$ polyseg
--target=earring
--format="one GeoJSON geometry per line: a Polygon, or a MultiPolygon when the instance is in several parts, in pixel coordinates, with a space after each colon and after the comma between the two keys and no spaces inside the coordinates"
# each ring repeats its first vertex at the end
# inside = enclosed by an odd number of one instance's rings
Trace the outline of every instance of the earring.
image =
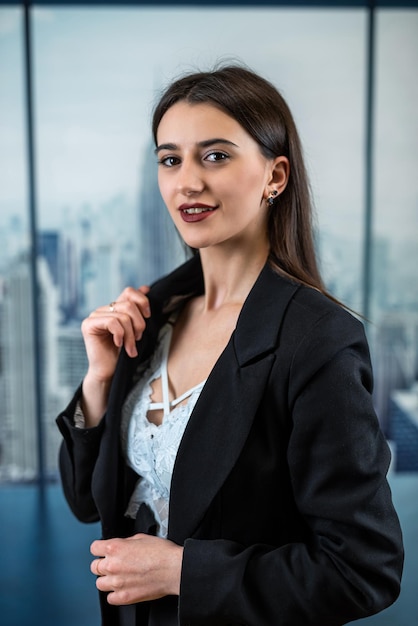
{"type": "Polygon", "coordinates": [[[270,196],[267,199],[267,203],[269,207],[272,207],[276,198],[277,194],[278,196],[278,192],[279,191],[276,190],[272,191],[270,196]]]}

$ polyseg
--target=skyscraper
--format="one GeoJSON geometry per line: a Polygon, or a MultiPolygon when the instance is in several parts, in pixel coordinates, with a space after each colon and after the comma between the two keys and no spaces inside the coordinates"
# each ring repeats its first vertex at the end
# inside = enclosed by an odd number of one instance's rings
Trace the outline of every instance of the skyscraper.
{"type": "Polygon", "coordinates": [[[186,259],[186,252],[179,235],[176,231],[168,212],[161,197],[158,186],[158,177],[152,145],[150,143],[146,150],[142,175],[142,182],[139,206],[139,239],[140,253],[139,282],[147,284],[169,272],[186,259]]]}
{"type": "Polygon", "coordinates": [[[4,356],[3,380],[6,393],[2,401],[4,413],[4,424],[2,429],[4,438],[2,442],[3,455],[2,462],[2,475],[10,478],[26,480],[35,478],[38,469],[36,445],[35,394],[35,380],[33,350],[33,341],[34,333],[32,307],[32,293],[28,259],[23,253],[11,263],[5,277],[1,340],[1,350],[4,356]]]}

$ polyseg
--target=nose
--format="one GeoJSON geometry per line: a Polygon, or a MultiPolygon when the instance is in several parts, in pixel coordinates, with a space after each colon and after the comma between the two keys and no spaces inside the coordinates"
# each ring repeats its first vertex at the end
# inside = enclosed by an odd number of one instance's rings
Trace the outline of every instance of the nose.
{"type": "Polygon", "coordinates": [[[188,196],[202,192],[205,186],[201,170],[198,164],[191,159],[184,159],[178,171],[177,182],[177,188],[180,193],[188,196]]]}

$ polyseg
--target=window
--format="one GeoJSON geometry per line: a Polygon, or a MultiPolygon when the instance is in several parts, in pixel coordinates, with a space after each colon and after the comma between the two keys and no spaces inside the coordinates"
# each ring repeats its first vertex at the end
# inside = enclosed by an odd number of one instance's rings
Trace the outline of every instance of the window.
{"type": "Polygon", "coordinates": [[[418,92],[416,69],[418,61],[418,12],[386,10],[377,14],[376,86],[374,210],[372,288],[372,318],[374,322],[371,332],[376,384],[376,398],[379,414],[395,447],[395,466],[397,471],[418,471],[418,302],[418,193],[416,173],[418,169],[418,117],[416,111],[418,92]]]}
{"type": "MultiPolygon", "coordinates": [[[[330,292],[361,313],[366,212],[365,185],[371,182],[372,201],[370,321],[367,326],[375,373],[375,399],[379,417],[394,450],[392,481],[395,499],[404,527],[407,555],[417,548],[410,509],[415,500],[418,473],[418,283],[416,277],[418,249],[418,130],[416,69],[418,65],[418,3],[409,2],[413,9],[376,9],[375,35],[372,181],[367,181],[365,163],[368,54],[368,11],[355,1],[350,9],[338,2],[326,8],[247,5],[198,7],[146,5],[69,6],[39,2],[29,8],[32,42],[35,160],[35,233],[31,222],[28,165],[27,100],[25,90],[23,5],[0,7],[0,397],[0,495],[13,493],[5,509],[23,523],[17,491],[11,484],[56,480],[59,434],[54,421],[84,376],[86,361],[80,330],[81,319],[99,305],[108,303],[128,284],[148,283],[180,263],[185,254],[159,196],[149,123],[154,99],[167,82],[185,70],[206,67],[220,59],[241,60],[271,80],[282,92],[294,114],[304,148],[317,210],[317,240],[324,277],[330,292]],[[34,268],[33,243],[39,254],[34,268]]],[[[93,623],[95,618],[95,590],[74,571],[74,589],[93,605],[90,614],[76,616],[74,602],[65,610],[67,579],[61,581],[62,563],[52,565],[64,515],[60,514],[58,523],[47,526],[43,538],[54,579],[55,623],[93,623]]],[[[415,576],[408,557],[401,601],[368,623],[409,625],[411,615],[416,615],[415,576]]],[[[19,573],[2,580],[3,597],[12,598],[19,573]]],[[[33,492],[28,501],[26,487],[22,487],[22,497],[39,524],[33,492]]],[[[50,511],[57,512],[59,487],[50,487],[50,511]]],[[[43,595],[34,586],[35,602],[42,603],[43,595]]],[[[25,550],[24,568],[38,563],[29,561],[25,550]]],[[[24,623],[15,608],[16,624],[24,623]]],[[[17,567],[14,551],[10,563],[17,567]]],[[[87,577],[88,543],[85,552],[87,577]]]]}
{"type": "Polygon", "coordinates": [[[36,391],[33,346],[33,300],[30,259],[31,255],[27,184],[27,156],[25,130],[25,101],[23,67],[23,50],[22,11],[17,8],[1,8],[0,13],[0,238],[0,391],[2,399],[0,411],[0,481],[19,480],[34,480],[38,472],[37,435],[36,417],[34,411],[36,391]]]}
{"type": "MultiPolygon", "coordinates": [[[[365,16],[363,11],[215,8],[76,9],[39,6],[32,10],[36,141],[38,232],[40,308],[43,414],[47,476],[54,477],[59,439],[54,416],[65,406],[75,386],[81,381],[86,365],[79,328],[81,319],[96,307],[115,298],[125,285],[149,282],[178,264],[185,256],[159,197],[149,126],[152,105],[158,91],[182,69],[212,65],[219,58],[239,59],[265,75],[279,87],[293,110],[303,142],[317,203],[319,238],[326,280],[336,295],[352,306],[358,306],[360,289],[363,199],[362,160],[365,54],[364,38],[365,16]],[[275,24],[281,35],[278,39],[264,37],[265,24],[275,24]],[[171,43],[173,28],[176,33],[175,44],[171,43]],[[234,29],[239,14],[240,29],[234,29]],[[153,37],[158,27],[158,43],[153,37]],[[211,33],[217,32],[216,44],[211,33]]],[[[13,411],[16,430],[21,431],[23,417],[28,411],[13,411]]],[[[21,475],[29,470],[29,460],[22,462],[21,475]]]]}

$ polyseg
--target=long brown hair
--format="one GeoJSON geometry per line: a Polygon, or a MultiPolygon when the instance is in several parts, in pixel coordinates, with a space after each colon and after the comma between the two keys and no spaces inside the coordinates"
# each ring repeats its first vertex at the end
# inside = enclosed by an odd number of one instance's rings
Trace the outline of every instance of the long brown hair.
{"type": "Polygon", "coordinates": [[[174,81],[164,92],[154,110],[152,122],[153,137],[156,144],[158,127],[162,118],[169,108],[181,100],[191,103],[209,103],[219,108],[237,121],[258,144],[263,155],[269,159],[286,155],[290,164],[290,174],[287,186],[281,195],[277,197],[269,209],[268,222],[268,232],[270,247],[269,261],[277,272],[301,283],[315,288],[332,298],[326,291],[318,267],[314,243],[312,218],[313,214],[310,189],[300,141],[293,117],[287,104],[277,89],[268,81],[242,65],[227,65],[216,68],[211,71],[189,73],[174,81]]]}

